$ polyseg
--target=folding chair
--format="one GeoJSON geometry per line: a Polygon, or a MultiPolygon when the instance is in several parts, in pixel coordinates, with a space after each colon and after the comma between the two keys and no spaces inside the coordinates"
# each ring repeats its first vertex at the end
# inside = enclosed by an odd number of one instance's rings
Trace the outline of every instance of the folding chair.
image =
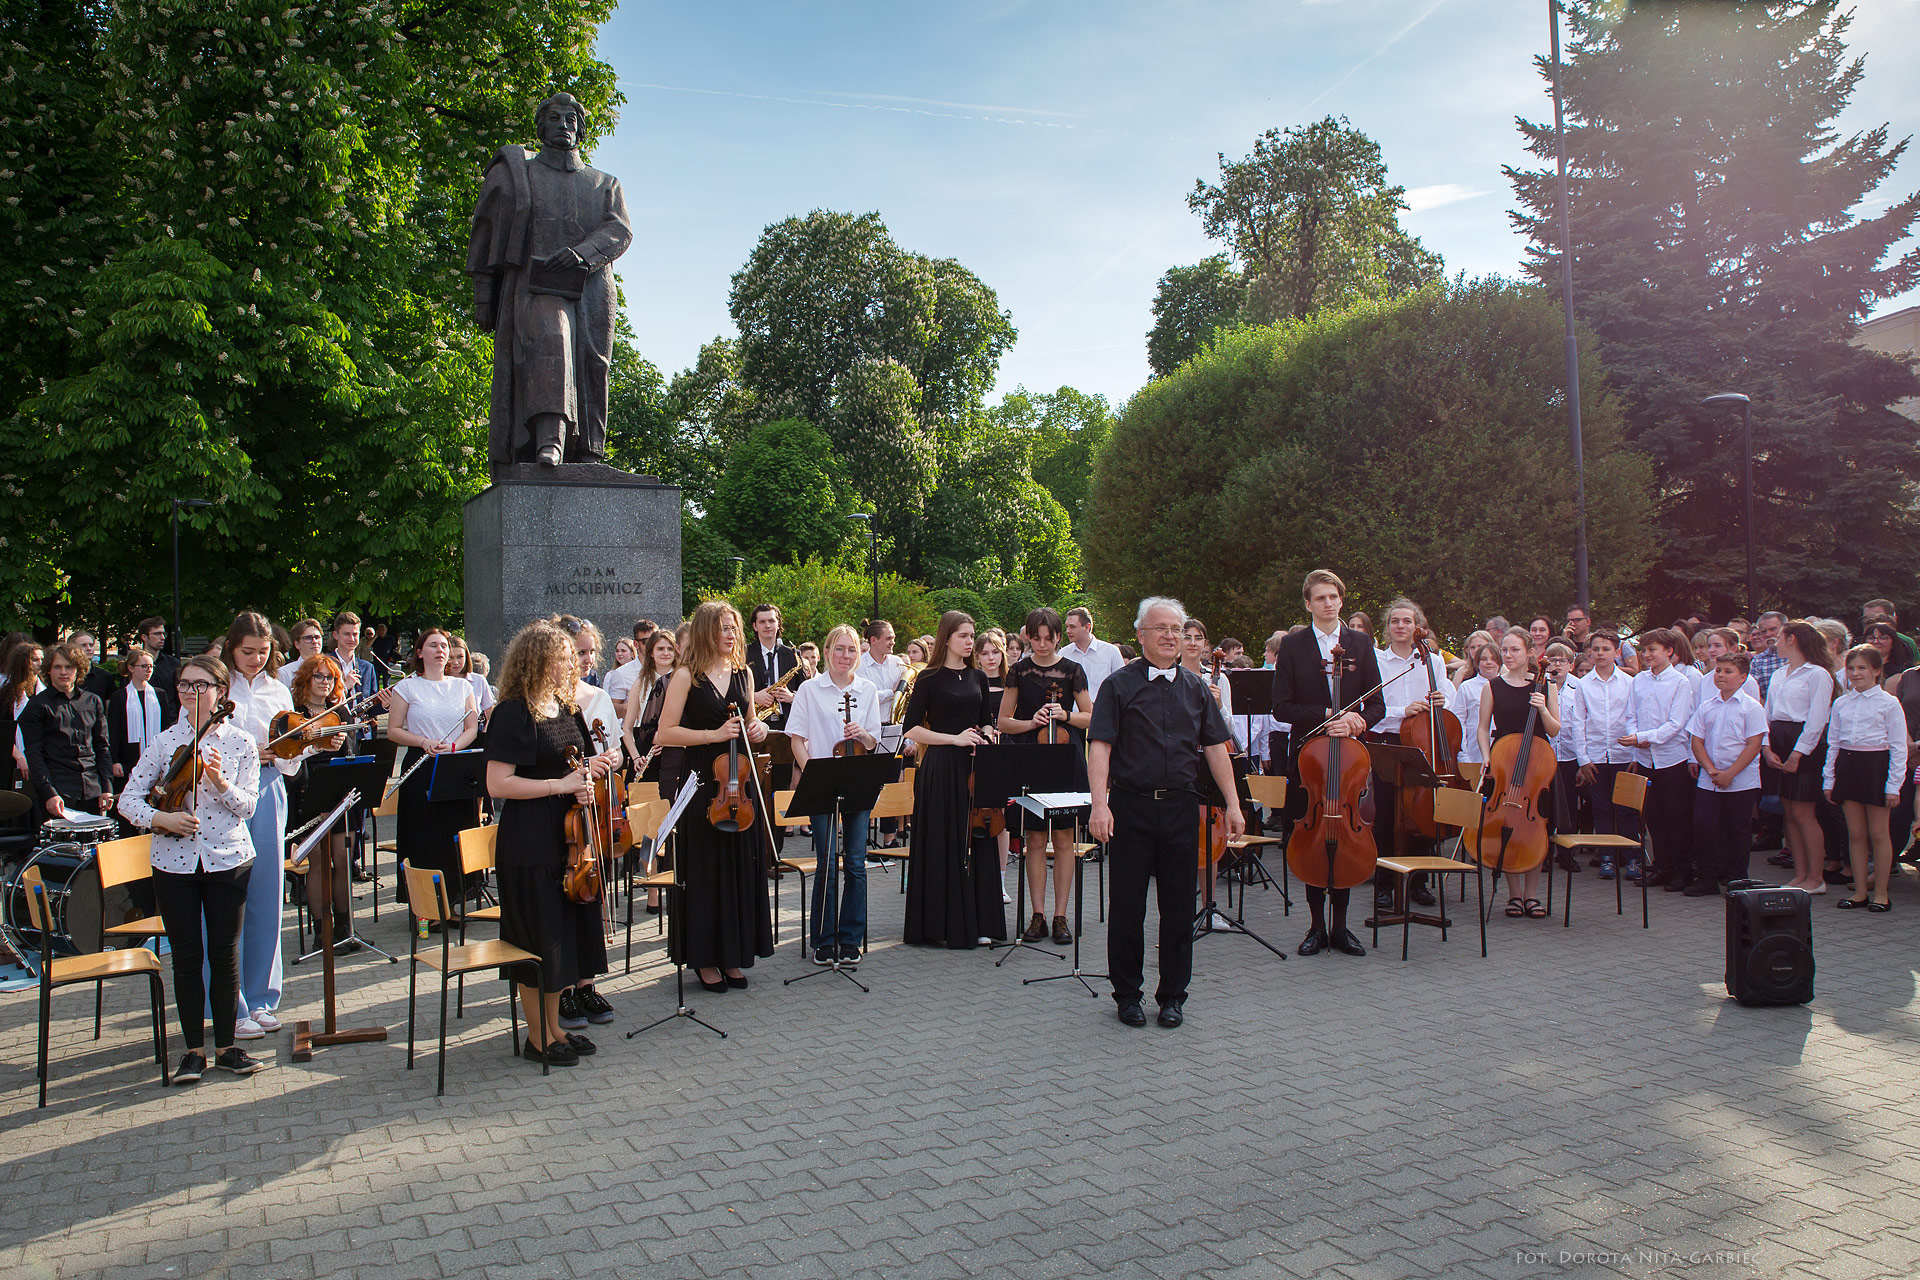
{"type": "MultiPolygon", "coordinates": [[[[541,972],[540,988],[544,992],[544,967],[541,958],[502,940],[494,939],[472,944],[452,945],[449,929],[454,920],[442,872],[431,869],[415,869],[404,861],[399,868],[408,888],[408,908],[412,918],[442,925],[440,955],[418,951],[418,929],[410,927],[407,1070],[414,1067],[417,975],[421,963],[440,971],[440,1005],[437,1095],[444,1095],[448,990],[451,977],[479,970],[532,962],[541,972]]],[[[508,990],[512,1051],[516,1059],[520,1053],[516,1012],[517,986],[509,981],[508,990]]],[[[530,1018],[540,1016],[540,1010],[529,1010],[530,1018]]],[[[542,1062],[543,1076],[549,1073],[548,1063],[542,1062]]]]}
{"type": "MultiPolygon", "coordinates": [[[[1649,779],[1636,774],[1621,772],[1616,778],[1613,794],[1613,804],[1634,811],[1641,834],[1638,839],[1606,833],[1593,834],[1571,833],[1551,837],[1551,845],[1577,858],[1579,850],[1586,848],[1617,851],[1634,851],[1640,853],[1642,870],[1639,878],[1642,897],[1643,929],[1650,927],[1647,880],[1654,852],[1648,842],[1643,810],[1649,779]]],[[[1570,927],[1572,870],[1570,866],[1565,869],[1566,887],[1563,909],[1563,927],[1570,927]]],[[[1624,899],[1620,876],[1615,874],[1616,915],[1624,914],[1624,899]]],[[[1552,912],[1553,872],[1549,869],[1547,911],[1552,912]]]]}
{"type": "MultiPolygon", "coordinates": [[[[1408,898],[1410,877],[1420,872],[1437,876],[1460,874],[1464,902],[1464,875],[1472,871],[1478,886],[1480,910],[1479,915],[1482,956],[1486,956],[1485,882],[1480,861],[1434,856],[1380,857],[1376,866],[1396,875],[1394,908],[1386,913],[1390,925],[1396,916],[1403,929],[1402,961],[1408,958],[1411,922],[1438,927],[1445,942],[1450,924],[1444,905],[1444,887],[1440,893],[1440,915],[1431,917],[1414,911],[1408,898]]],[[[1477,834],[1484,821],[1484,808],[1477,793],[1451,788],[1437,788],[1434,793],[1435,825],[1458,828],[1462,834],[1471,826],[1477,834]]],[[[1382,912],[1374,913],[1373,944],[1377,947],[1382,912]]],[[[1456,853],[1461,843],[1456,839],[1456,853]]]]}

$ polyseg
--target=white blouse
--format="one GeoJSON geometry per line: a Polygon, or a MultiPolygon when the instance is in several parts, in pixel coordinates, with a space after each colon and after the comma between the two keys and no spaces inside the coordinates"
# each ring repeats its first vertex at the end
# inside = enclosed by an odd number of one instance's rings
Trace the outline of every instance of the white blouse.
{"type": "Polygon", "coordinates": [[[282,711],[291,712],[293,707],[289,688],[264,670],[250,682],[236,671],[231,677],[229,695],[237,707],[230,723],[248,734],[256,745],[256,757],[270,757],[279,774],[291,776],[303,767],[299,758],[289,760],[270,755],[267,745],[272,739],[270,724],[274,715],[282,711]]]}
{"type": "MultiPolygon", "coordinates": [[[[1688,726],[1689,738],[1699,738],[1703,750],[1716,768],[1730,767],[1746,749],[1752,738],[1765,735],[1765,713],[1758,703],[1743,693],[1727,698],[1715,687],[1698,705],[1688,726]]],[[[1706,769],[1701,769],[1697,776],[1697,789],[1723,793],[1757,790],[1762,783],[1757,752],[1727,788],[1721,788],[1706,769]]]]}
{"type": "MultiPolygon", "coordinates": [[[[211,747],[219,751],[228,788],[223,792],[203,783],[193,808],[200,825],[195,835],[182,836],[153,831],[149,859],[156,870],[185,875],[198,870],[225,871],[249,864],[256,854],[247,826],[255,810],[259,788],[259,755],[251,735],[228,722],[210,729],[200,746],[203,760],[211,747]]],[[[186,714],[158,736],[131,772],[118,805],[120,812],[137,827],[151,829],[155,813],[146,795],[170,762],[177,747],[193,742],[194,730],[186,714]]]]}
{"type": "Polygon", "coordinates": [[[1907,730],[1904,712],[1897,697],[1877,686],[1865,692],[1849,691],[1832,702],[1828,722],[1829,750],[1826,757],[1823,789],[1832,790],[1836,777],[1836,756],[1840,750],[1865,751],[1890,751],[1887,785],[1891,794],[1898,792],[1904,779],[1907,756],[1907,730]]]}
{"type": "Polygon", "coordinates": [[[469,712],[476,704],[473,687],[465,678],[443,678],[437,681],[416,675],[402,680],[394,686],[394,695],[407,705],[405,730],[430,742],[445,742],[451,745],[456,741],[469,712]]]}
{"type": "Polygon", "coordinates": [[[1490,682],[1484,677],[1475,675],[1462,682],[1456,692],[1455,712],[1463,727],[1462,741],[1458,757],[1460,761],[1471,763],[1484,763],[1481,756],[1477,728],[1479,722],[1480,704],[1490,682]],[[1474,726],[1473,731],[1465,731],[1468,725],[1474,726]]]}
{"type": "Polygon", "coordinates": [[[1803,663],[1797,668],[1783,667],[1770,679],[1765,705],[1769,722],[1801,722],[1804,727],[1793,749],[1805,757],[1816,749],[1826,728],[1834,691],[1834,682],[1830,673],[1815,663],[1803,663]]]}

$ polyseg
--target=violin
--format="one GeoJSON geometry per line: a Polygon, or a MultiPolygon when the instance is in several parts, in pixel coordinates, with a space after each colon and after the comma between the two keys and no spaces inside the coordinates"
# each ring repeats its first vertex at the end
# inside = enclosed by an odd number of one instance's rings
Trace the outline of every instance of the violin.
{"type": "MultiPolygon", "coordinates": [[[[1406,708],[1398,735],[1400,744],[1417,748],[1427,760],[1429,768],[1446,785],[1459,785],[1458,756],[1464,731],[1460,721],[1450,710],[1423,701],[1406,708]]],[[[1434,796],[1432,790],[1424,787],[1401,787],[1398,798],[1399,830],[1432,838],[1441,834],[1434,818],[1434,796]]],[[[1423,632],[1414,642],[1423,657],[1431,692],[1438,692],[1439,677],[1435,656],[1428,642],[1428,633],[1423,632]]]]}
{"type": "Polygon", "coordinates": [[[381,700],[383,694],[375,693],[351,703],[338,703],[317,714],[309,715],[296,709],[276,713],[270,720],[268,751],[279,759],[293,760],[322,738],[343,738],[347,732],[364,726],[359,718],[381,700]]]}
{"type": "MultiPolygon", "coordinates": [[[[740,831],[752,826],[756,819],[756,812],[745,786],[747,770],[754,768],[751,752],[742,753],[739,738],[729,737],[726,756],[715,758],[713,769],[716,793],[707,810],[708,821],[717,830],[730,833],[740,831]]],[[[731,714],[739,715],[737,703],[729,703],[731,714]]]]}
{"type": "MultiPolygon", "coordinates": [[[[1004,805],[998,807],[976,806],[970,808],[970,831],[975,836],[996,838],[1006,831],[1006,809],[1004,805]]],[[[969,801],[975,796],[975,774],[970,766],[967,782],[969,801]]],[[[978,727],[984,732],[991,729],[994,713],[990,706],[986,711],[986,720],[978,727]]]]}
{"type": "MultiPolygon", "coordinates": [[[[1300,749],[1296,769],[1308,807],[1289,836],[1286,855],[1288,868],[1306,884],[1329,889],[1347,889],[1366,882],[1373,876],[1378,855],[1372,829],[1373,817],[1372,770],[1369,752],[1360,740],[1318,733],[1300,749]]],[[[1321,669],[1330,677],[1333,706],[1329,721],[1342,709],[1341,677],[1358,665],[1337,642],[1321,669]]]]}
{"type": "MultiPolygon", "coordinates": [[[[1545,862],[1550,844],[1545,804],[1558,769],[1552,746],[1535,732],[1539,708],[1531,705],[1522,732],[1505,735],[1491,745],[1485,773],[1492,789],[1475,853],[1483,865],[1512,874],[1532,872],[1545,862]]],[[[1544,689],[1544,675],[1530,684],[1530,694],[1544,689]]],[[[1484,696],[1491,697],[1491,686],[1484,696]]]]}
{"type": "Polygon", "coordinates": [[[204,768],[200,755],[200,746],[205,737],[215,726],[231,717],[237,709],[232,699],[222,699],[191,741],[176,748],[166,768],[150,788],[147,799],[150,806],[160,812],[176,813],[191,811],[204,768]]]}
{"type": "MultiPolygon", "coordinates": [[[[1047,723],[1045,737],[1041,740],[1050,745],[1058,744],[1060,740],[1058,725],[1061,717],[1050,717],[1047,723]]],[[[1060,681],[1049,681],[1047,701],[1045,705],[1051,706],[1059,704],[1061,688],[1060,681]]]]}
{"type": "MultiPolygon", "coordinates": [[[[602,849],[598,817],[594,805],[575,802],[567,811],[563,822],[567,849],[567,865],[562,878],[563,890],[570,901],[581,904],[593,903],[600,898],[603,886],[600,862],[602,849]]],[[[585,766],[578,747],[569,747],[567,761],[570,771],[578,771],[585,766]]]]}
{"type": "MultiPolygon", "coordinates": [[[[844,738],[834,746],[833,754],[837,757],[861,756],[867,754],[867,748],[856,738],[844,738]]],[[[850,725],[854,699],[852,693],[848,691],[842,695],[843,726],[850,725]]]]}

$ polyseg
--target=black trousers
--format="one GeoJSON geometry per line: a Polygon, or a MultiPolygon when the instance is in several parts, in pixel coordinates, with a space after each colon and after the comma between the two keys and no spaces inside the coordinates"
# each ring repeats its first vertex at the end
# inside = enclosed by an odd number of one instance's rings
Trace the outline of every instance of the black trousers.
{"type": "Polygon", "coordinates": [[[1644,811],[1647,831],[1656,865],[1673,868],[1693,879],[1701,878],[1700,869],[1704,866],[1707,873],[1717,871],[1717,863],[1694,847],[1693,835],[1696,783],[1686,762],[1670,766],[1645,770],[1650,778],[1644,811]]]}
{"type": "Polygon", "coordinates": [[[1693,804],[1693,821],[1695,848],[1694,875],[1696,882],[1714,879],[1729,881],[1747,878],[1754,814],[1760,791],[1752,790],[1723,793],[1696,787],[1693,804]]]}
{"type": "Polygon", "coordinates": [[[1636,839],[1639,834],[1639,818],[1633,811],[1614,804],[1613,797],[1616,779],[1629,766],[1595,762],[1595,779],[1585,789],[1592,811],[1594,834],[1617,834],[1636,839]]]}
{"type": "Polygon", "coordinates": [[[1187,792],[1159,800],[1114,790],[1109,798],[1115,824],[1114,837],[1106,844],[1112,879],[1108,940],[1109,974],[1116,1003],[1124,1005],[1142,997],[1144,954],[1144,923],[1149,878],[1156,880],[1159,917],[1159,978],[1155,999],[1160,1005],[1184,1002],[1192,972],[1194,903],[1198,879],[1199,810],[1196,795],[1187,792]]]}
{"type": "Polygon", "coordinates": [[[221,1051],[233,1045],[239,972],[237,941],[253,863],[231,869],[180,874],[154,869],[152,877],[155,897],[172,949],[174,991],[184,1041],[189,1050],[199,1051],[204,1049],[203,1011],[211,1000],[215,1047],[221,1051]],[[211,977],[211,993],[202,982],[202,961],[207,962],[211,977]]]}

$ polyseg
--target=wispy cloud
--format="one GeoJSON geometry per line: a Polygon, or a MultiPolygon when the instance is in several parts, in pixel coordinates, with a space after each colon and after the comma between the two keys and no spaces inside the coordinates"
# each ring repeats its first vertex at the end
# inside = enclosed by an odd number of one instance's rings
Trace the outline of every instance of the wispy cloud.
{"type": "Polygon", "coordinates": [[[1295,116],[1303,116],[1336,91],[1362,69],[1397,44],[1441,7],[1447,0],[1431,0],[1422,10],[1385,41],[1296,111],[1295,116]]]}
{"type": "Polygon", "coordinates": [[[625,90],[646,90],[779,103],[854,111],[883,112],[1050,129],[1074,129],[1079,126],[1062,121],[1025,118],[1040,115],[1063,115],[1067,113],[942,103],[931,100],[845,93],[834,96],[805,96],[755,93],[732,90],[621,80],[618,85],[625,90]],[[869,97],[875,101],[855,101],[837,100],[854,97],[869,97]],[[933,106],[960,108],[951,110],[934,110],[933,106]],[[905,105],[921,102],[928,105],[905,105]]]}
{"type": "Polygon", "coordinates": [[[955,102],[917,97],[849,91],[818,91],[822,96],[872,100],[882,102],[912,104],[923,106],[949,108],[963,111],[1030,116],[1050,116],[1070,118],[1084,118],[1077,113],[1037,108],[955,102]]]}
{"type": "Polygon", "coordinates": [[[1409,211],[1417,213],[1478,198],[1490,194],[1489,190],[1469,188],[1454,182],[1413,188],[1407,191],[1405,197],[1409,211]]]}

